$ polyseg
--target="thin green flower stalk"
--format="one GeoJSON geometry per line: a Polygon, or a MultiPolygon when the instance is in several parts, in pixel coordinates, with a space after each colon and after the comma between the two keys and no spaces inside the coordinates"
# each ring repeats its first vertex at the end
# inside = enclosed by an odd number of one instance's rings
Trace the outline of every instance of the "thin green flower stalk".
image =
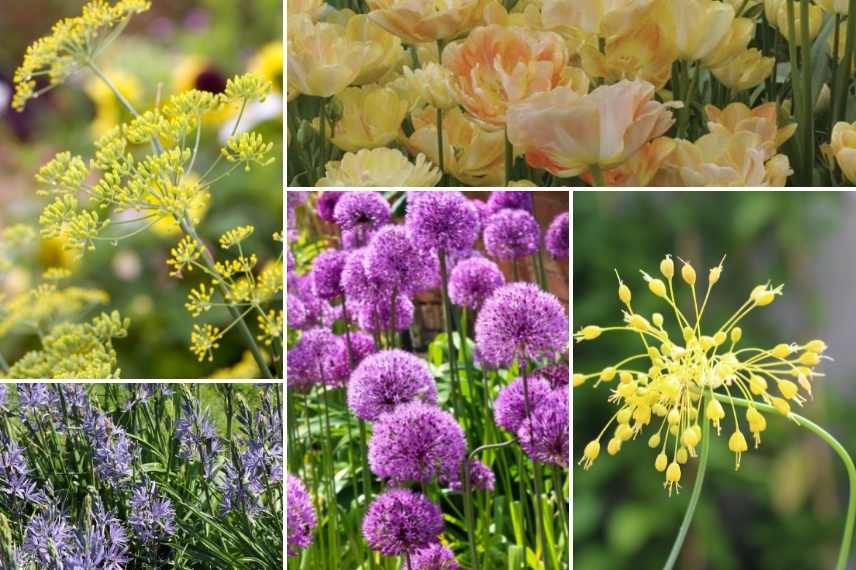
{"type": "Polygon", "coordinates": [[[825,357],[826,344],[819,339],[803,343],[781,343],[769,348],[751,347],[737,348],[743,335],[739,323],[756,308],[769,305],[782,293],[783,286],[773,287],[769,282],[756,286],[736,312],[715,329],[703,324],[702,319],[713,288],[722,274],[724,259],[709,271],[705,294],[699,303],[696,272],[689,262],[683,261],[680,278],[686,288],[691,310],[686,314],[679,306],[674,262],[668,254],[660,264],[661,279],[641,272],[650,292],[664,301],[680,333],[678,340],[671,336],[662,313],[654,313],[648,318],[633,310],[631,289],[618,276],[618,297],[624,308],[624,324],[605,327],[586,325],[573,335],[577,342],[593,341],[608,332],[627,332],[639,336],[645,351],[627,357],[595,373],[573,373],[573,386],[578,387],[593,379],[595,387],[617,381],[608,400],[619,407],[598,436],[586,445],[580,463],[588,470],[600,454],[601,440],[609,429],[613,430],[606,449],[611,456],[617,454],[625,443],[637,438],[650,423],[657,427],[648,440],[649,447],[659,450],[654,461],[655,469],[665,475],[664,487],[671,493],[679,491],[683,465],[691,458],[702,456],[688,509],[665,568],[670,568],[675,564],[700,495],[710,447],[710,428],[715,426],[718,436],[728,407],[734,420],[734,429],[728,440],[729,450],[735,454],[735,469],[739,469],[742,454],[750,450],[736,408],[745,407],[745,421],[757,449],[768,423],[762,412],[780,414],[813,431],[833,447],[845,463],[851,483],[851,495],[838,569],[845,568],[853,532],[853,520],[856,510],[852,487],[856,476],[852,461],[841,445],[817,425],[792,412],[792,405],[802,406],[812,394],[812,381],[824,375],[815,369],[825,357]]]}

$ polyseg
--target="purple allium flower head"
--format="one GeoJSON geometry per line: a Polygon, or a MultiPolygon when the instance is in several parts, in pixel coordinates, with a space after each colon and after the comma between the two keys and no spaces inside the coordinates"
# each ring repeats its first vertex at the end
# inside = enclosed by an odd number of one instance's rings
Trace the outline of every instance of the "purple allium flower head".
{"type": "Polygon", "coordinates": [[[301,328],[305,329],[320,326],[331,326],[335,320],[330,320],[332,315],[332,308],[329,302],[318,297],[314,292],[314,282],[311,273],[304,276],[298,277],[295,284],[296,285],[294,295],[296,295],[304,305],[305,319],[301,328]]]}
{"type": "Polygon", "coordinates": [[[299,297],[292,295],[288,295],[286,300],[287,318],[288,326],[294,328],[302,328],[306,322],[307,316],[306,307],[299,297]]]}
{"type": "Polygon", "coordinates": [[[391,489],[377,496],[369,506],[363,521],[362,532],[370,548],[386,556],[394,556],[412,552],[436,542],[443,529],[443,517],[440,508],[423,495],[407,489],[391,489]]]}
{"type": "Polygon", "coordinates": [[[570,373],[568,365],[563,363],[556,363],[541,368],[532,373],[548,381],[553,389],[563,386],[568,386],[570,377],[570,373]]]}
{"type": "Polygon", "coordinates": [[[316,525],[316,515],[309,495],[302,481],[289,473],[287,477],[287,543],[289,556],[297,556],[299,549],[307,549],[312,543],[312,532],[316,525]]]}
{"type": "Polygon", "coordinates": [[[133,492],[129,502],[130,512],[128,522],[136,539],[144,544],[149,545],[164,541],[176,533],[175,518],[175,510],[169,498],[161,498],[154,482],[148,482],[136,488],[133,492]]]}
{"type": "MultiPolygon", "coordinates": [[[[494,416],[496,424],[512,434],[516,434],[526,416],[523,382],[522,378],[517,378],[511,383],[502,388],[494,403],[494,416]]],[[[534,411],[541,401],[551,393],[551,387],[546,380],[534,376],[527,378],[530,413],[534,411]]]]}
{"type": "Polygon", "coordinates": [[[457,264],[452,271],[449,280],[449,296],[454,304],[472,309],[478,309],[494,290],[505,284],[505,276],[494,262],[481,257],[472,257],[457,264]]]}
{"type": "MultiPolygon", "coordinates": [[[[468,460],[469,477],[471,490],[492,491],[495,485],[495,476],[493,472],[489,467],[475,457],[468,460]]],[[[450,482],[450,488],[456,491],[460,491],[464,488],[462,482],[459,477],[458,480],[450,482]]]]}
{"type": "Polygon", "coordinates": [[[363,230],[357,229],[351,230],[342,230],[341,235],[341,248],[348,251],[358,249],[366,246],[377,229],[367,229],[363,230]]]}
{"type": "Polygon", "coordinates": [[[349,252],[344,264],[342,272],[341,280],[348,302],[359,300],[373,299],[379,294],[377,284],[371,281],[366,274],[365,261],[367,252],[367,248],[360,248],[349,252]]]}
{"type": "Polygon", "coordinates": [[[318,217],[323,220],[329,222],[335,222],[334,209],[339,200],[345,193],[340,191],[323,191],[318,196],[316,202],[316,209],[318,217]]]}
{"type": "Polygon", "coordinates": [[[522,210],[503,209],[491,216],[485,228],[483,239],[488,255],[503,260],[514,259],[531,255],[538,250],[540,239],[540,229],[534,217],[528,211],[522,210]]]}
{"type": "Polygon", "coordinates": [[[120,487],[129,481],[132,474],[132,464],[136,451],[134,445],[128,437],[124,429],[117,425],[107,416],[95,410],[90,410],[89,414],[84,418],[83,429],[89,440],[92,451],[92,457],[95,470],[99,477],[113,487],[120,487]]]}
{"type": "Polygon", "coordinates": [[[381,290],[396,291],[410,295],[417,293],[430,287],[436,283],[439,269],[436,254],[417,248],[404,227],[390,225],[379,230],[372,238],[366,250],[364,264],[366,277],[381,290]]]}
{"type": "Polygon", "coordinates": [[[431,482],[435,477],[441,481],[450,482],[459,478],[459,470],[466,453],[466,445],[462,428],[451,415],[432,405],[416,401],[397,406],[392,412],[383,414],[377,419],[369,445],[368,458],[372,472],[380,478],[389,479],[393,485],[409,481],[431,482]]]}
{"type": "Polygon", "coordinates": [[[534,212],[533,197],[532,191],[496,191],[492,192],[487,202],[488,210],[492,213],[496,213],[503,209],[511,209],[524,210],[530,213],[534,212]]]}
{"type": "Polygon", "coordinates": [[[412,570],[458,570],[459,566],[451,549],[437,542],[426,547],[416,550],[411,557],[412,570]]]}
{"type": "Polygon", "coordinates": [[[415,246],[421,249],[443,250],[444,252],[470,250],[477,239],[479,230],[478,215],[474,207],[460,192],[454,191],[419,192],[417,198],[409,200],[406,218],[406,227],[415,246]]]}
{"type": "Polygon", "coordinates": [[[287,206],[294,208],[304,203],[308,200],[309,196],[309,191],[287,191],[287,206]]]}
{"type": "Polygon", "coordinates": [[[535,461],[543,463],[553,463],[567,468],[569,464],[569,390],[566,385],[553,391],[536,406],[530,418],[523,422],[518,432],[521,446],[526,453],[535,461]]]}
{"type": "Polygon", "coordinates": [[[317,297],[327,300],[331,300],[338,297],[343,293],[342,284],[342,273],[348,253],[340,250],[326,250],[315,258],[311,274],[313,279],[313,291],[317,297]]]}
{"type": "Polygon", "coordinates": [[[74,554],[75,542],[74,530],[63,513],[52,504],[32,516],[25,527],[22,550],[26,558],[37,563],[37,566],[44,568],[62,568],[62,562],[74,554]]]}
{"type": "Polygon", "coordinates": [[[391,319],[391,299],[364,300],[356,304],[356,319],[359,327],[370,332],[386,330],[390,328],[397,330],[406,330],[413,324],[415,308],[410,298],[403,294],[398,294],[395,299],[395,307],[394,324],[391,319]]]}
{"type": "Polygon", "coordinates": [[[569,223],[569,214],[565,212],[560,214],[552,221],[545,234],[544,242],[546,251],[555,259],[560,260],[569,260],[569,238],[570,234],[569,223]]]}
{"type": "Polygon", "coordinates": [[[293,272],[296,266],[296,261],[292,252],[289,248],[287,254],[287,272],[293,272]]]}
{"type": "Polygon", "coordinates": [[[288,387],[302,391],[307,391],[314,385],[322,383],[329,385],[341,385],[347,378],[349,371],[347,348],[342,338],[325,329],[316,328],[304,331],[294,347],[288,351],[288,387]]]}
{"type": "Polygon", "coordinates": [[[178,457],[187,461],[201,463],[203,472],[206,478],[210,478],[214,473],[220,449],[220,440],[210,417],[210,412],[207,408],[203,411],[198,401],[185,399],[182,405],[182,410],[181,414],[176,422],[175,435],[179,442],[178,457]]]}
{"type": "Polygon", "coordinates": [[[476,210],[479,217],[479,225],[480,231],[484,228],[489,218],[492,213],[488,204],[481,200],[475,199],[471,199],[470,202],[476,210]]]}
{"type": "Polygon", "coordinates": [[[366,358],[375,352],[376,348],[373,337],[363,332],[357,332],[351,331],[350,336],[352,364],[355,368],[366,358]]]}
{"type": "Polygon", "coordinates": [[[357,192],[345,192],[336,203],[333,215],[336,223],[344,230],[350,230],[371,231],[387,223],[390,217],[390,206],[379,192],[359,191],[357,192]]]}
{"type": "Polygon", "coordinates": [[[437,394],[435,382],[425,361],[405,351],[394,349],[379,352],[365,359],[355,370],[348,385],[348,405],[355,415],[366,421],[374,421],[383,413],[390,412],[401,404],[417,400],[431,404],[436,404],[437,394]]]}
{"type": "Polygon", "coordinates": [[[554,295],[541,291],[536,285],[525,283],[512,283],[498,288],[483,305],[476,322],[475,331],[480,360],[491,366],[508,365],[516,358],[524,357],[536,360],[546,356],[552,357],[566,349],[568,342],[568,321],[562,305],[554,295]]]}

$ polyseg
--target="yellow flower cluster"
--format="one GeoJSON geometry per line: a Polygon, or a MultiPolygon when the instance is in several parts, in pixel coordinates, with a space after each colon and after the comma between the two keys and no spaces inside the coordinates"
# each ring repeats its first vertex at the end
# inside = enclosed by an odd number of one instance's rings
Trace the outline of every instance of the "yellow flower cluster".
{"type": "MultiPolygon", "coordinates": [[[[660,278],[641,272],[650,293],[665,303],[666,313],[675,319],[671,333],[661,312],[646,316],[634,311],[631,290],[619,277],[618,297],[624,308],[624,324],[610,326],[586,325],[573,335],[577,342],[594,341],[604,333],[621,332],[638,335],[644,349],[594,373],[575,372],[572,379],[574,388],[590,383],[612,385],[609,399],[618,409],[597,437],[586,445],[580,462],[587,470],[600,455],[602,439],[607,439],[606,448],[610,455],[617,454],[625,443],[635,439],[649,426],[652,431],[647,444],[657,451],[654,463],[656,471],[663,472],[669,492],[680,487],[682,465],[695,456],[707,430],[702,428],[703,422],[710,422],[720,434],[727,407],[734,417],[734,429],[729,436],[728,447],[735,455],[737,469],[742,455],[749,449],[732,397],[739,397],[771,405],[787,418],[793,404],[802,405],[812,392],[812,381],[821,374],[814,369],[821,363],[827,345],[819,339],[804,343],[779,344],[770,348],[738,347],[743,335],[739,323],[756,308],[769,305],[781,294],[782,286],[772,287],[769,283],[757,285],[735,313],[715,329],[703,326],[702,319],[715,284],[719,281],[723,268],[722,262],[709,271],[704,297],[699,297],[696,271],[690,263],[683,261],[678,282],[674,260],[668,254],[660,264],[660,278]],[[690,310],[687,314],[681,308],[676,290],[680,286],[686,287],[690,310]]],[[[754,404],[745,412],[745,422],[757,448],[768,422],[754,404]]]]}

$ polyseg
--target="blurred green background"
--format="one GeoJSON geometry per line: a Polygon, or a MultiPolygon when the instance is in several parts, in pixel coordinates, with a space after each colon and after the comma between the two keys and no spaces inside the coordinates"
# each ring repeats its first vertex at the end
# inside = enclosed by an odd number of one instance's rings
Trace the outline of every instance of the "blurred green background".
{"type": "MultiPolygon", "coordinates": [[[[251,125],[276,146],[271,153],[277,163],[245,173],[242,169],[213,186],[210,204],[199,226],[200,236],[211,245],[225,229],[252,223],[256,230],[246,248],[258,254],[260,267],[279,256],[282,245],[271,240],[273,232],[282,230],[282,0],[152,0],[152,10],[134,17],[127,31],[99,59],[99,64],[138,108],[146,109],[176,92],[193,87],[213,91],[224,88],[226,78],[249,71],[260,72],[274,83],[274,93],[252,118],[251,125]]],[[[0,277],[0,293],[11,294],[36,285],[45,267],[64,266],[75,270],[70,284],[105,289],[112,300],[98,311],[116,309],[132,319],[129,337],[116,343],[123,378],[201,378],[241,362],[244,350],[237,335],[226,335],[213,363],[199,363],[188,349],[192,320],[184,306],[187,294],[202,276],[190,274],[181,281],[169,277],[165,260],[181,235],[148,231],[112,247],[108,244],[75,263],[55,241],[39,241],[32,250],[23,252],[24,265],[0,277]]],[[[29,43],[46,34],[60,17],[78,15],[85,2],[65,0],[32,0],[3,3],[0,27],[0,229],[19,222],[35,226],[46,199],[35,195],[34,175],[41,166],[63,149],[91,158],[93,140],[118,121],[128,120],[128,113],[117,105],[113,96],[91,87],[92,76],[84,72],[27,106],[23,114],[7,107],[11,77],[29,43]]],[[[227,116],[208,120],[198,163],[204,170],[216,157],[227,116]]],[[[0,350],[12,362],[35,344],[32,335],[8,335],[0,340],[0,350]]],[[[225,309],[212,316],[222,328],[227,319],[225,309]]]]}
{"type": "MultiPolygon", "coordinates": [[[[785,283],[784,296],[768,307],[754,310],[743,323],[743,346],[770,346],[783,342],[825,339],[831,358],[820,368],[827,376],[814,381],[815,398],[796,411],[831,431],[853,455],[856,450],[856,350],[856,299],[852,295],[856,272],[852,259],[856,236],[856,193],[780,192],[575,192],[573,203],[574,268],[574,330],[589,324],[607,325],[620,323],[622,306],[617,297],[616,268],[633,292],[634,309],[648,315],[665,307],[647,289],[638,269],[659,275],[659,262],[667,252],[692,262],[704,284],[707,270],[728,255],[703,322],[719,325],[737,309],[755,285],[766,282],[785,283]]],[[[839,458],[816,436],[779,416],[769,416],[760,449],[749,449],[735,473],[733,455],[727,449],[727,436],[733,428],[733,418],[723,422],[723,435],[714,439],[702,497],[676,568],[694,570],[820,570],[834,567],[843,528],[847,496],[847,478],[839,458]]],[[[663,487],[664,476],[654,470],[655,453],[647,447],[648,432],[625,444],[617,456],[607,456],[605,448],[590,471],[575,468],[573,508],[575,570],[647,570],[663,568],[686,508],[698,461],[692,459],[684,469],[681,494],[669,498],[663,487]]],[[[607,402],[609,386],[587,383],[574,391],[573,446],[578,461],[586,444],[597,435],[616,408],[607,402]]],[[[639,351],[637,336],[608,332],[595,341],[574,345],[574,372],[591,373],[639,351]]]]}

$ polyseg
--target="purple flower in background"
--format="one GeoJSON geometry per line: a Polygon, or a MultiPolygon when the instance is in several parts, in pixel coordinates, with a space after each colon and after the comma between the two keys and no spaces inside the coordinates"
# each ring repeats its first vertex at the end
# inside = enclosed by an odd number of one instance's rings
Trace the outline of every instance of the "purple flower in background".
{"type": "Polygon", "coordinates": [[[349,335],[350,339],[352,364],[356,368],[365,358],[374,353],[376,349],[373,337],[363,332],[356,332],[352,331],[349,335]]]}
{"type": "Polygon", "coordinates": [[[345,193],[340,191],[323,191],[318,196],[316,202],[316,209],[318,217],[322,220],[329,222],[335,222],[334,213],[335,207],[339,200],[345,193]]]}
{"type": "Polygon", "coordinates": [[[287,543],[289,556],[297,556],[298,550],[308,548],[312,543],[312,532],[316,525],[316,516],[308,493],[302,481],[289,473],[287,477],[287,543]]]}
{"type": "Polygon", "coordinates": [[[46,383],[23,383],[15,385],[18,398],[19,416],[22,422],[29,425],[33,421],[40,422],[45,419],[51,422],[59,417],[59,397],[46,383]]]}
{"type": "Polygon", "coordinates": [[[483,238],[486,251],[490,256],[503,260],[515,259],[533,254],[538,250],[540,239],[540,229],[534,217],[528,211],[522,210],[503,209],[491,216],[485,228],[483,238]]]}
{"type": "Polygon", "coordinates": [[[476,199],[471,199],[470,202],[475,209],[478,215],[480,232],[484,228],[489,218],[492,213],[489,206],[483,201],[476,199]]]}
{"type": "Polygon", "coordinates": [[[474,257],[462,261],[455,266],[451,273],[449,281],[449,296],[454,304],[472,309],[476,311],[495,289],[505,284],[505,278],[503,274],[495,263],[484,258],[474,257]]]}
{"type": "Polygon", "coordinates": [[[555,259],[560,260],[569,260],[569,239],[570,235],[569,222],[569,214],[566,212],[559,215],[552,221],[545,234],[544,242],[546,251],[555,259]]]}
{"type": "Polygon", "coordinates": [[[312,386],[322,383],[333,386],[342,385],[350,373],[346,345],[342,338],[325,329],[316,328],[304,331],[294,347],[288,351],[287,358],[288,365],[287,376],[288,387],[302,391],[308,391],[312,386]]]}
{"type": "Polygon", "coordinates": [[[503,209],[511,209],[524,210],[530,213],[534,213],[533,196],[532,191],[497,191],[492,192],[487,202],[487,208],[491,213],[495,213],[503,209]]]}
{"type": "Polygon", "coordinates": [[[394,485],[409,481],[420,482],[431,482],[435,477],[441,481],[450,482],[458,479],[460,466],[465,456],[466,445],[462,429],[451,415],[432,405],[415,401],[400,405],[391,412],[383,414],[377,419],[369,445],[368,458],[372,472],[380,478],[387,479],[394,485]]]}
{"type": "Polygon", "coordinates": [[[7,393],[7,388],[5,384],[0,384],[0,410],[6,409],[7,393]]]}
{"type": "Polygon", "coordinates": [[[377,284],[371,281],[367,275],[365,265],[365,260],[367,252],[367,248],[361,248],[349,252],[343,267],[341,279],[342,286],[345,292],[348,302],[358,300],[373,299],[379,295],[377,284]]]}
{"type": "Polygon", "coordinates": [[[29,466],[24,454],[24,449],[15,442],[7,439],[0,434],[0,494],[7,495],[16,499],[32,503],[39,503],[44,501],[46,497],[38,488],[37,483],[29,478],[29,466]]]}
{"type": "Polygon", "coordinates": [[[567,364],[561,363],[545,366],[533,372],[533,374],[542,378],[548,381],[553,389],[563,386],[568,386],[570,377],[570,372],[567,364]]]}
{"type": "Polygon", "coordinates": [[[296,264],[295,258],[290,248],[287,252],[287,272],[291,272],[295,270],[296,264]]]}
{"type": "Polygon", "coordinates": [[[182,405],[182,412],[176,423],[175,436],[179,443],[178,457],[187,461],[201,463],[204,475],[207,479],[213,475],[220,448],[220,441],[210,417],[209,409],[202,411],[198,401],[185,399],[182,405]]]}
{"type": "Polygon", "coordinates": [[[396,305],[395,309],[394,324],[391,318],[391,299],[364,300],[357,303],[355,307],[357,324],[362,329],[372,332],[378,332],[393,328],[397,330],[406,330],[413,324],[415,308],[410,298],[402,294],[398,294],[395,299],[396,305]]]}
{"type": "Polygon", "coordinates": [[[58,565],[54,562],[62,562],[73,554],[75,546],[75,539],[74,530],[69,524],[65,515],[54,506],[50,505],[32,516],[25,527],[22,550],[25,559],[32,561],[44,568],[62,568],[62,564],[58,565]]]}
{"type": "Polygon", "coordinates": [[[307,316],[306,308],[302,301],[297,297],[293,295],[288,295],[286,300],[287,320],[289,327],[298,328],[302,328],[306,322],[307,316]]]}
{"type": "Polygon", "coordinates": [[[366,421],[374,421],[383,413],[393,411],[398,405],[416,400],[436,405],[437,393],[434,379],[425,361],[405,351],[394,349],[382,351],[366,358],[355,370],[348,385],[348,405],[355,415],[366,421]]]}
{"type": "Polygon", "coordinates": [[[390,217],[390,207],[382,195],[376,192],[364,191],[345,192],[336,203],[333,215],[336,223],[344,230],[357,232],[357,239],[364,238],[372,231],[387,223],[390,217]]]}
{"type": "Polygon", "coordinates": [[[308,200],[310,192],[308,191],[286,191],[287,197],[287,205],[292,208],[295,208],[300,205],[305,203],[308,200]]]}
{"type": "Polygon", "coordinates": [[[415,246],[421,249],[441,250],[445,252],[470,250],[478,237],[479,228],[478,215],[474,207],[460,192],[454,191],[417,192],[415,199],[411,198],[408,202],[406,221],[406,228],[415,246]]]}
{"type": "Polygon", "coordinates": [[[539,359],[546,356],[552,357],[566,349],[568,344],[568,321],[561,303],[554,295],[541,291],[536,285],[525,283],[512,283],[498,288],[486,301],[479,314],[475,327],[475,333],[480,359],[491,366],[508,365],[516,358],[539,359]]]}
{"type": "MultiPolygon", "coordinates": [[[[495,484],[495,476],[493,472],[489,467],[479,460],[475,458],[470,458],[468,462],[470,490],[493,491],[495,484]]],[[[463,490],[463,485],[460,479],[451,482],[450,487],[452,490],[459,491],[463,490]]]]}
{"type": "Polygon", "coordinates": [[[553,391],[536,406],[530,418],[523,422],[518,432],[521,446],[526,453],[535,461],[543,463],[553,463],[567,468],[569,464],[569,388],[565,386],[553,391]]]}
{"type": "Polygon", "coordinates": [[[458,564],[451,549],[437,542],[426,547],[416,550],[411,557],[412,570],[458,570],[458,564]]]}
{"type": "Polygon", "coordinates": [[[314,280],[311,273],[304,276],[298,277],[296,281],[296,290],[295,294],[300,300],[304,306],[306,316],[304,321],[303,328],[310,328],[318,326],[329,327],[335,322],[335,311],[328,301],[320,298],[314,293],[314,280]]]}
{"type": "Polygon", "coordinates": [[[313,268],[311,274],[313,282],[313,292],[318,298],[326,300],[331,300],[340,296],[343,292],[342,283],[342,273],[348,253],[337,250],[326,250],[316,257],[313,263],[313,268]]]}
{"type": "MultiPolygon", "coordinates": [[[[517,378],[511,383],[502,388],[494,403],[494,416],[496,424],[512,434],[516,434],[526,417],[525,401],[522,378],[517,378]]],[[[527,378],[530,413],[534,411],[541,401],[551,393],[551,387],[546,380],[534,376],[527,378]]]]}
{"type": "Polygon", "coordinates": [[[124,429],[115,425],[109,417],[92,409],[83,422],[83,431],[87,435],[92,451],[92,457],[95,470],[99,477],[113,487],[120,487],[128,481],[132,474],[132,466],[135,450],[124,429]]]}
{"type": "Polygon", "coordinates": [[[394,556],[408,553],[437,542],[439,536],[443,529],[443,518],[440,508],[423,495],[406,489],[390,489],[379,495],[369,506],[363,521],[362,532],[370,548],[387,556],[394,556]]]}
{"type": "Polygon", "coordinates": [[[436,254],[417,248],[408,235],[406,229],[400,226],[385,226],[372,237],[365,254],[364,263],[366,277],[381,290],[392,291],[411,295],[432,287],[437,281],[439,269],[436,254]]]}
{"type": "Polygon", "coordinates": [[[137,540],[148,546],[166,540],[176,533],[175,518],[175,511],[171,501],[167,498],[161,498],[154,482],[148,482],[136,488],[133,492],[129,502],[130,514],[127,521],[137,540]]]}

